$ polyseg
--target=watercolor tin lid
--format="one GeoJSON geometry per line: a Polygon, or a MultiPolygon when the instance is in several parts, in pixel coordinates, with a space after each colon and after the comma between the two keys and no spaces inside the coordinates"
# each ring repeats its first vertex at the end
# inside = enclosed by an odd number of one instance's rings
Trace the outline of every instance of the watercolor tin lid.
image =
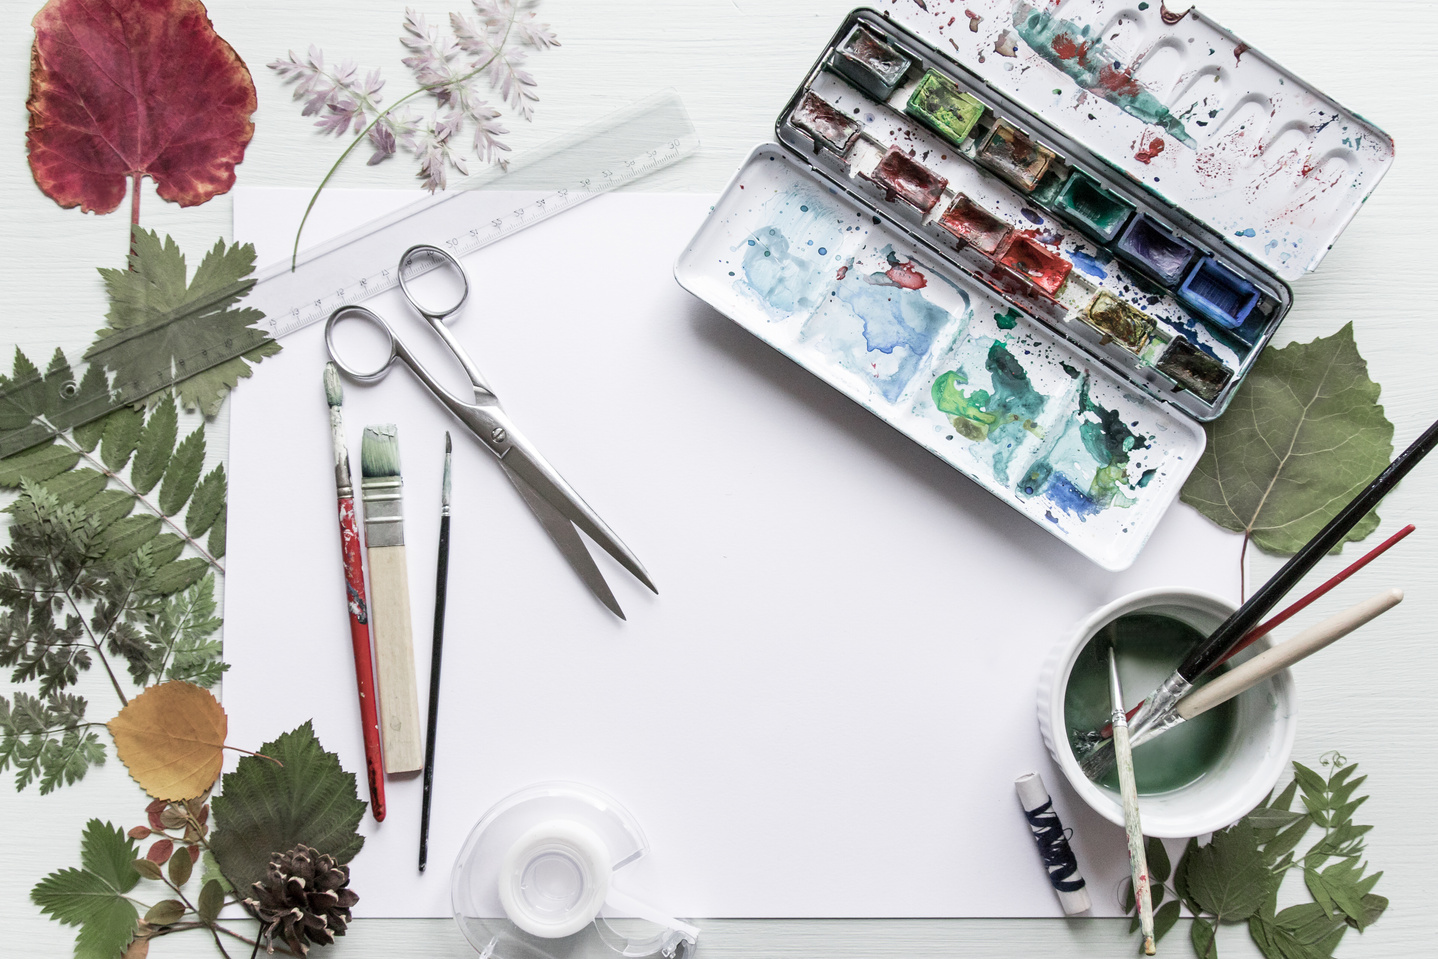
{"type": "Polygon", "coordinates": [[[1194,9],[1174,13],[1158,0],[1142,3],[1101,0],[970,0],[958,8],[935,9],[933,21],[905,16],[904,23],[929,41],[950,49],[983,80],[1107,161],[1127,177],[1204,224],[1279,277],[1291,281],[1315,269],[1392,164],[1395,146],[1388,134],[1332,100],[1194,9]]]}

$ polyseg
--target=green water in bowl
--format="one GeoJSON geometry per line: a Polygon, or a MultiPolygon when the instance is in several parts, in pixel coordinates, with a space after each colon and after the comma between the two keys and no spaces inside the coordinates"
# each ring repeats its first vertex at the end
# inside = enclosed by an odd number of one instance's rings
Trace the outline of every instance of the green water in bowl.
{"type": "MultiPolygon", "coordinates": [[[[1074,737],[1108,724],[1112,714],[1107,653],[1109,641],[1115,648],[1127,709],[1132,707],[1170,675],[1189,650],[1206,636],[1193,626],[1171,617],[1152,613],[1131,613],[1106,625],[1078,656],[1071,671],[1065,693],[1065,722],[1072,746],[1074,737]]],[[[1179,789],[1199,779],[1219,761],[1235,737],[1238,710],[1236,700],[1230,700],[1134,749],[1135,780],[1140,794],[1153,794],[1179,789]]],[[[1098,784],[1118,791],[1118,773],[1114,769],[1098,784]]]]}

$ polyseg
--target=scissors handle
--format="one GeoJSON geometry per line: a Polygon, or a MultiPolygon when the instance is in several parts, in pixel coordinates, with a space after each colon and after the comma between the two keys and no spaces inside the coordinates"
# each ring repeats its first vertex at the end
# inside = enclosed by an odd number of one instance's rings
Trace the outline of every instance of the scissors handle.
{"type": "Polygon", "coordinates": [[[462,308],[467,299],[469,288],[467,273],[457,259],[443,248],[428,244],[417,244],[407,249],[400,257],[398,275],[401,291],[414,309],[423,316],[456,357],[474,387],[476,402],[495,402],[494,394],[486,379],[447,327],[444,321],[462,308]],[[409,285],[413,277],[434,271],[437,267],[420,268],[416,265],[421,257],[438,258],[440,267],[449,267],[460,279],[462,284],[459,299],[442,310],[421,302],[409,285]]]}

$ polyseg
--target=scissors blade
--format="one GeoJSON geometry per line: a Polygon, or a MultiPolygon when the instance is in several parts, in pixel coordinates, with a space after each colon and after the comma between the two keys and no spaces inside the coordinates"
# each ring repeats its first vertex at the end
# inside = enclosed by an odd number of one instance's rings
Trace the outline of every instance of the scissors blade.
{"type": "Polygon", "coordinates": [[[546,499],[501,460],[505,474],[513,484],[571,566],[596,597],[623,621],[626,617],[572,523],[546,499]]]}
{"type": "Polygon", "coordinates": [[[524,480],[533,490],[571,523],[583,531],[651,591],[657,594],[657,590],[637,557],[578,495],[524,437],[511,433],[510,440],[512,445],[501,460],[507,472],[524,480]]]}

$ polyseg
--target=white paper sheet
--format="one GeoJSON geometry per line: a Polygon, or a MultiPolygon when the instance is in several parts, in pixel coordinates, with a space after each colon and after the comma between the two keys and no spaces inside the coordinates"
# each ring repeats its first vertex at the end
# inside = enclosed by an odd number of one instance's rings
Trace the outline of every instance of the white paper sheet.
{"type": "MultiPolygon", "coordinates": [[[[494,801],[532,782],[561,778],[595,785],[621,800],[646,828],[653,855],[622,871],[623,888],[676,915],[698,917],[1059,916],[1013,790],[1016,774],[1041,770],[1068,825],[1099,915],[1118,914],[1113,890],[1127,869],[1122,831],[1083,809],[1044,752],[1035,722],[1035,687],[1042,658],[1091,609],[1138,587],[1183,584],[1236,597],[1239,541],[1181,505],[1173,509],[1132,571],[1103,572],[677,287],[670,265],[710,206],[709,197],[631,194],[606,196],[470,257],[471,302],[454,327],[520,427],[646,564],[661,592],[653,598],[598,549],[594,551],[630,621],[619,623],[587,593],[495,464],[401,367],[376,387],[346,384],[345,416],[357,471],[360,428],[373,421],[399,423],[419,687],[427,689],[443,430],[455,434],[453,545],[429,870],[416,872],[420,782],[389,779],[387,821],[363,820],[367,844],[352,866],[360,916],[449,916],[449,866],[472,825],[494,801]]],[[[251,749],[308,719],[363,785],[363,760],[336,526],[319,326],[297,333],[236,392],[232,419],[225,698],[232,743],[251,749]]],[[[284,254],[303,192],[248,190],[236,196],[236,237],[284,254]]],[[[396,295],[371,301],[458,391],[465,380],[396,295]]],[[[363,200],[374,213],[397,198],[382,194],[363,200]]],[[[314,239],[336,227],[321,211],[314,239]]]]}

